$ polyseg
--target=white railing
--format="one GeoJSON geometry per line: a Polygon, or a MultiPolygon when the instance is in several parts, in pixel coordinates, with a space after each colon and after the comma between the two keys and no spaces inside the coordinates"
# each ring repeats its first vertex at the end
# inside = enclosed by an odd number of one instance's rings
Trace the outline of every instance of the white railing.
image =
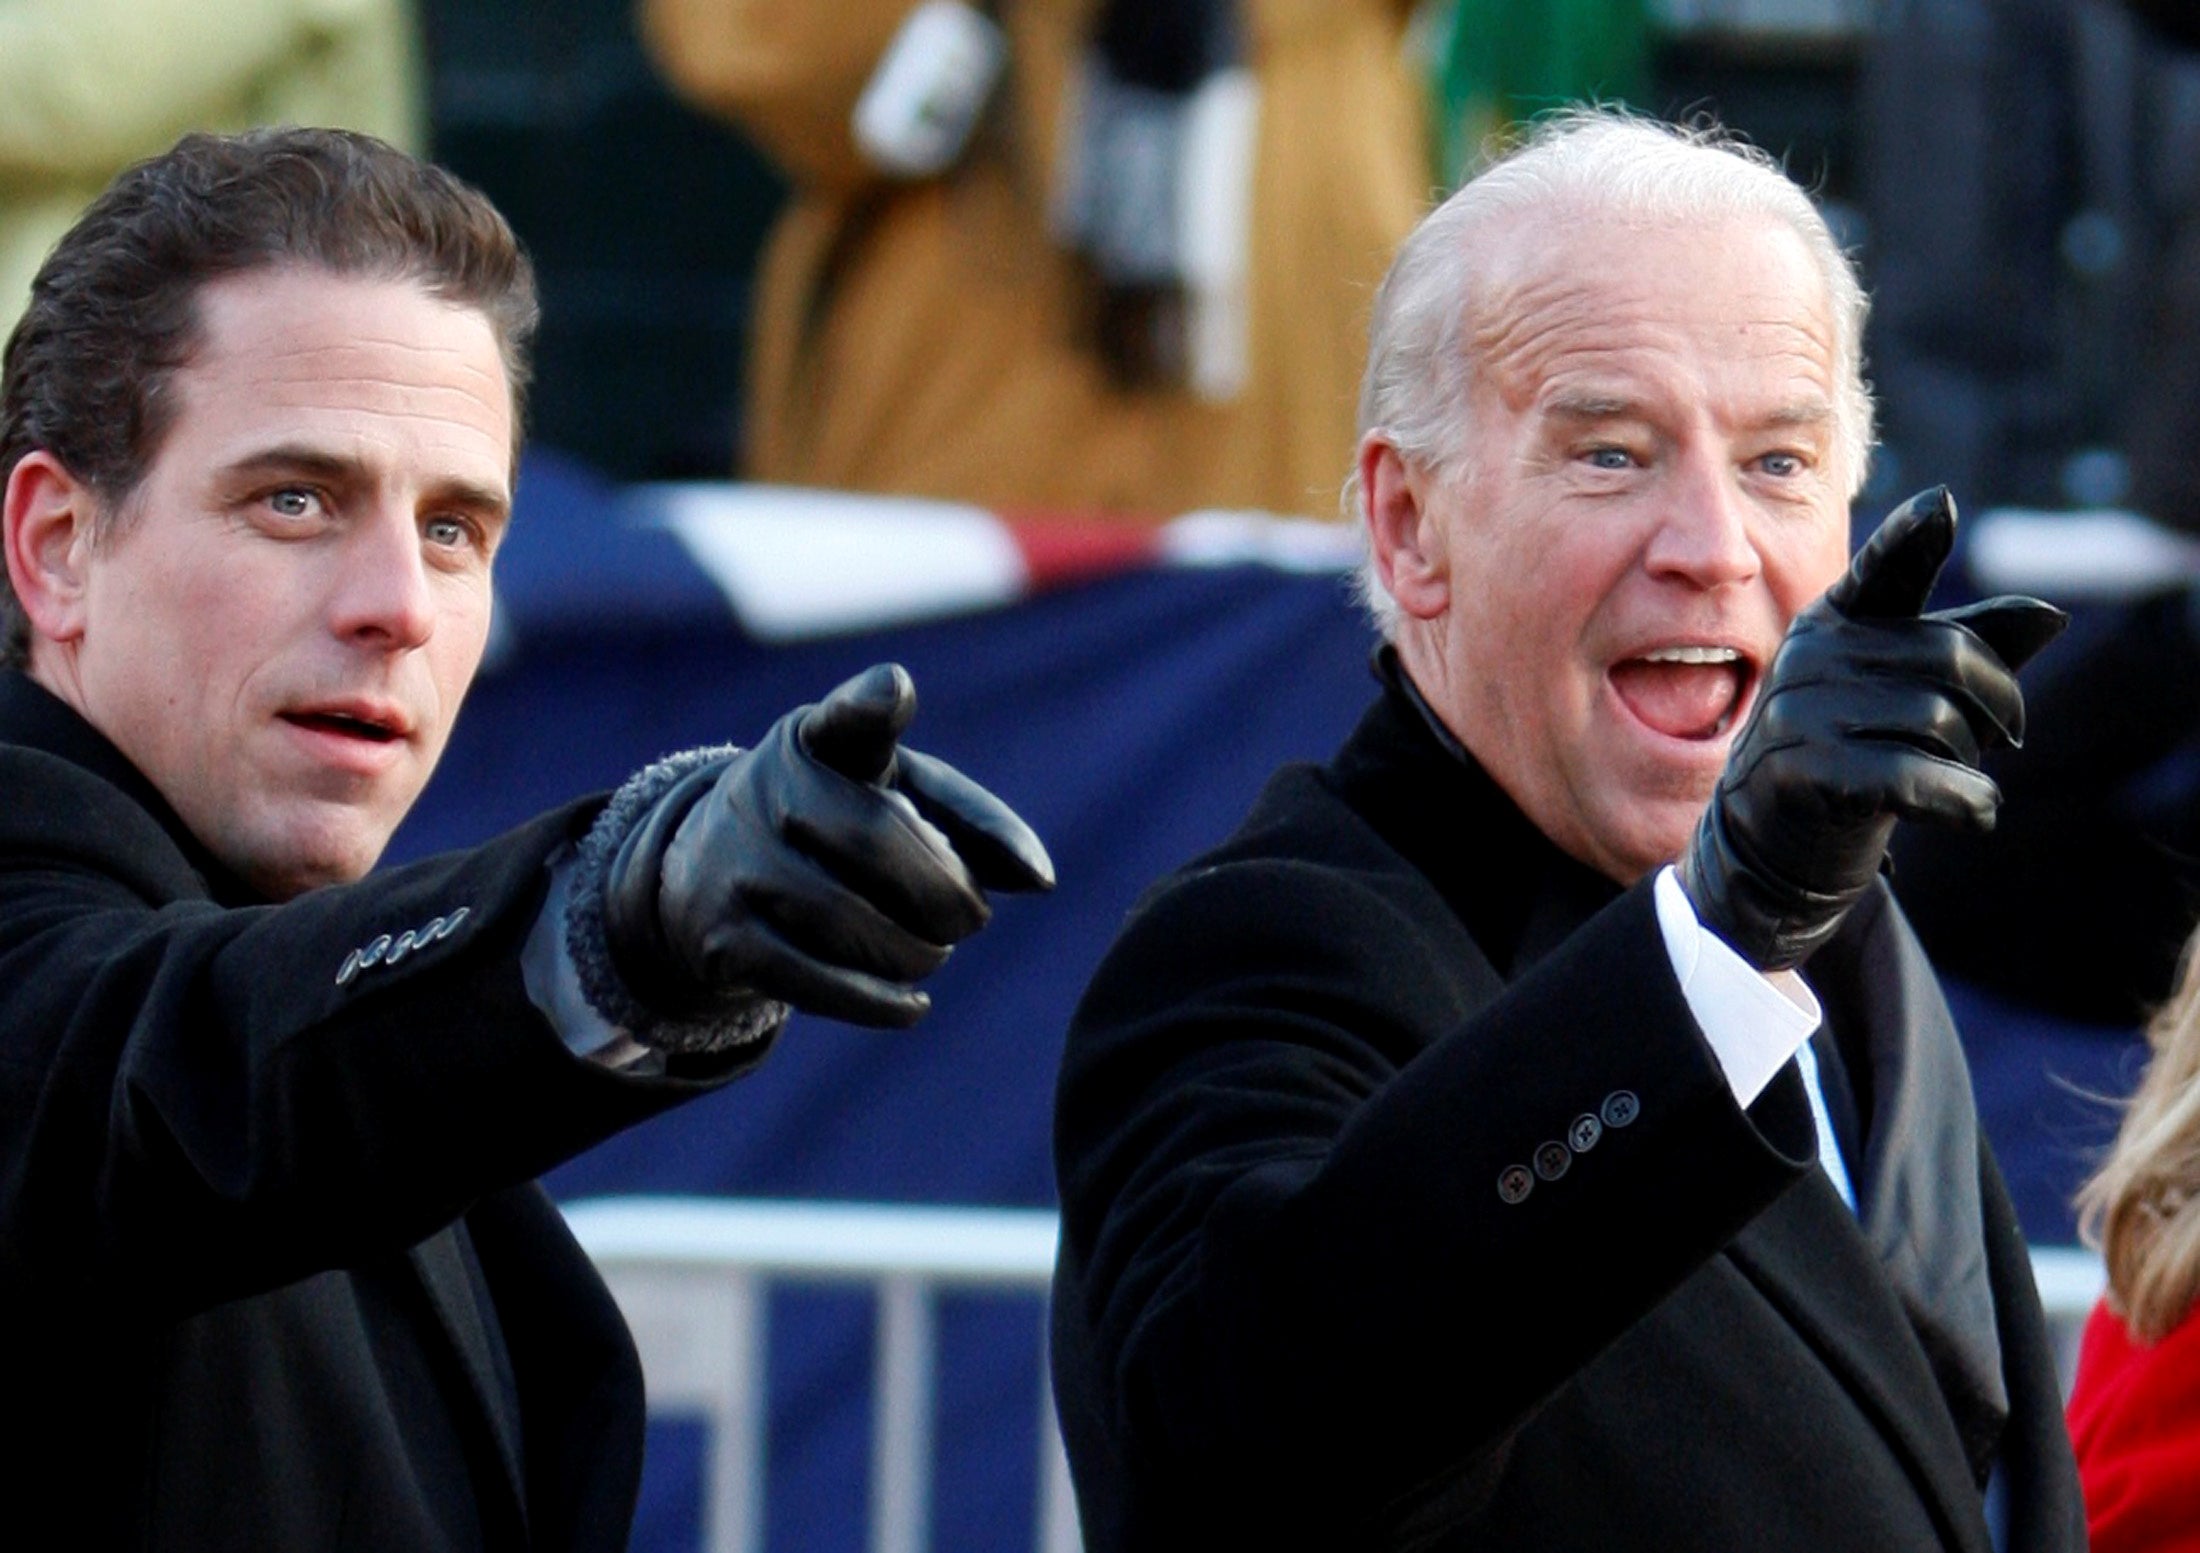
{"type": "MultiPolygon", "coordinates": [[[[1056,1218],[1051,1212],[685,1198],[617,1198],[570,1203],[564,1212],[582,1244],[601,1268],[636,1337],[651,1411],[703,1415],[710,1427],[703,1516],[707,1553],[754,1553],[762,1547],[765,1369],[765,1285],[772,1282],[865,1284],[877,1292],[869,1553],[926,1553],[930,1520],[935,1296],[944,1289],[1019,1289],[1044,1298],[1055,1258],[1056,1218]]],[[[1042,1453],[1035,1544],[1040,1553],[1074,1553],[1080,1547],[1066,1463],[1043,1378],[1037,1407],[1042,1453]]]]}
{"type": "Polygon", "coordinates": [[[2068,1394],[2086,1319],[2105,1287],[2105,1271],[2099,1255],[2084,1248],[2039,1246],[2031,1249],[2034,1274],[2056,1354],[2064,1393],[2068,1394]]]}
{"type": "MultiPolygon", "coordinates": [[[[616,1198],[571,1203],[564,1210],[578,1237],[602,1270],[636,1335],[652,1410],[703,1415],[711,1427],[704,1520],[708,1553],[753,1553],[761,1547],[764,1419],[764,1284],[775,1282],[868,1284],[878,1296],[869,1546],[871,1553],[926,1553],[930,1515],[935,1295],[947,1288],[1025,1290],[1043,1299],[1054,1259],[1057,1219],[1047,1211],[771,1202],[690,1198],[616,1198]]],[[[2099,1257],[2076,1247],[2040,1247],[2033,1250],[2034,1271],[2067,1390],[2084,1322],[2104,1283],[2099,1257]]],[[[1074,1503],[1051,1402],[1042,1378],[1038,1407],[1043,1454],[1035,1545],[1040,1553],[1077,1553],[1074,1503]]]]}
{"type": "Polygon", "coordinates": [[[1860,40],[1872,30],[1872,0],[1651,0],[1650,18],[1665,31],[1684,34],[1707,31],[1775,42],[1785,40],[1860,40]]]}

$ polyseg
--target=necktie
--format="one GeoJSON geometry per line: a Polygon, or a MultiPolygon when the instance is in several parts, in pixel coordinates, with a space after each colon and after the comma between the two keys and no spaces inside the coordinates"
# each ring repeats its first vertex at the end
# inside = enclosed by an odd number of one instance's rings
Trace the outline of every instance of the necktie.
{"type": "Polygon", "coordinates": [[[1817,1058],[1810,1042],[1806,1040],[1797,1050],[1796,1058],[1808,1095],[1818,1139],[1820,1163],[1837,1191],[1853,1213],[1857,1207],[1855,1192],[1835,1133],[1822,1089],[1817,1058]]]}

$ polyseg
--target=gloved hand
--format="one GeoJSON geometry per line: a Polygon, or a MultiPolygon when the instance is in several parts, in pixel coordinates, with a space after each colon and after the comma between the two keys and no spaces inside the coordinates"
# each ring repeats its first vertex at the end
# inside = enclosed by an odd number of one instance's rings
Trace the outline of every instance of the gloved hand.
{"type": "Polygon", "coordinates": [[[989,920],[985,890],[1049,890],[1055,882],[1051,863],[1037,835],[1000,800],[941,761],[896,745],[916,708],[914,685],[900,665],[878,665],[841,685],[821,702],[783,715],[757,745],[674,786],[631,831],[604,879],[606,937],[620,977],[640,1003],[673,1014],[748,994],[782,1001],[822,1015],[872,1026],[908,1026],[929,1008],[928,995],[909,985],[940,967],[954,945],[989,920]]]}
{"type": "Polygon", "coordinates": [[[1986,831],[1994,824],[2000,791],[1978,768],[1981,754],[2002,742],[2021,745],[2025,711],[2015,672],[2064,628],[2069,617],[2035,598],[2000,597],[1959,609],[1920,613],[1955,540],[1956,507],[1944,487],[1913,496],[1889,515],[1833,586],[1794,620],[1679,866],[1679,879],[1700,921],[1760,970],[1797,965],[1830,935],[1879,870],[1896,818],[1919,818],[1986,831]]]}

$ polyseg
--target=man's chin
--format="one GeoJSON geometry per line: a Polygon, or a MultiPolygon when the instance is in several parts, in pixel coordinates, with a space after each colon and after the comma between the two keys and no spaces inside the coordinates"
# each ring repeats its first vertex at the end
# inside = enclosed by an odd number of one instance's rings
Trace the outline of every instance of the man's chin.
{"type": "Polygon", "coordinates": [[[1705,795],[1638,799],[1633,810],[1607,833],[1607,858],[1602,870],[1627,885],[1677,860],[1687,848],[1708,797],[1708,791],[1705,795]]]}
{"type": "Polygon", "coordinates": [[[273,834],[238,839],[229,846],[215,848],[216,855],[230,870],[267,900],[281,902],[326,886],[355,882],[371,870],[389,839],[390,829],[357,824],[347,827],[310,826],[303,833],[273,834]]]}

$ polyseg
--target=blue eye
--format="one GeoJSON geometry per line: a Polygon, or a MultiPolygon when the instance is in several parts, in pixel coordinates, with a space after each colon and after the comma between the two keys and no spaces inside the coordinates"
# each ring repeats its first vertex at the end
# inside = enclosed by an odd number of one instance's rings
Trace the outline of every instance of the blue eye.
{"type": "Polygon", "coordinates": [[[1589,450],[1586,456],[1587,461],[1594,467],[1605,470],[1623,470],[1632,466],[1632,459],[1624,449],[1613,447],[1601,447],[1589,450]]]}
{"type": "Polygon", "coordinates": [[[453,518],[435,518],[428,521],[423,530],[429,542],[441,546],[454,547],[467,544],[470,536],[467,526],[460,520],[453,518]]]}

